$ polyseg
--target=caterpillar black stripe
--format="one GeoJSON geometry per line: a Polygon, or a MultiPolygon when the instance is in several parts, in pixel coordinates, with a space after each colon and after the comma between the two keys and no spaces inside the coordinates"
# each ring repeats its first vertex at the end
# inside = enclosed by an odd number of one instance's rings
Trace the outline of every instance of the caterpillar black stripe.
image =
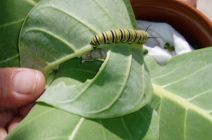
{"type": "Polygon", "coordinates": [[[142,44],[145,43],[149,36],[147,32],[142,30],[123,29],[114,29],[116,30],[112,30],[99,33],[93,37],[90,43],[93,47],[96,47],[103,44],[120,43],[120,42],[125,43],[125,42],[128,43],[142,44]]]}

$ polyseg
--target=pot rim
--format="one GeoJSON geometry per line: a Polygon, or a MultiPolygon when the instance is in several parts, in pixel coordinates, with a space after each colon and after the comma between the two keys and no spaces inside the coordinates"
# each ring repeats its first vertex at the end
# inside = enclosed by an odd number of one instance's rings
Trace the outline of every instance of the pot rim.
{"type": "Polygon", "coordinates": [[[139,1],[135,0],[131,0],[132,6],[137,20],[138,19],[160,22],[165,22],[170,24],[177,30],[184,35],[187,40],[193,45],[197,45],[200,47],[207,47],[211,45],[212,45],[212,22],[202,13],[198,10],[193,7],[188,5],[185,3],[181,1],[159,0],[161,1],[153,0],[143,0],[139,1]]]}

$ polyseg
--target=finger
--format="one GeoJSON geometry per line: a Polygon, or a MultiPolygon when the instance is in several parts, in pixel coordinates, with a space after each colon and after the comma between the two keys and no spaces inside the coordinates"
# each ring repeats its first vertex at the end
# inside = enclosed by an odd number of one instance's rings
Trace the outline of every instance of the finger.
{"type": "Polygon", "coordinates": [[[8,133],[12,133],[10,132],[12,131],[17,127],[20,122],[21,122],[22,118],[18,117],[17,117],[15,118],[14,118],[11,122],[8,127],[8,133]]]}
{"type": "Polygon", "coordinates": [[[7,124],[11,121],[13,116],[12,112],[8,112],[10,111],[6,112],[0,112],[0,129],[2,126],[2,128],[6,127],[7,124]]]}
{"type": "Polygon", "coordinates": [[[6,136],[7,136],[7,133],[5,129],[1,128],[0,129],[0,140],[5,140],[6,136]]]}
{"type": "Polygon", "coordinates": [[[25,68],[3,68],[1,69],[0,70],[0,107],[16,108],[30,103],[34,101],[34,100],[38,98],[44,89],[45,83],[45,79],[42,73],[36,70],[33,70],[25,68]]]}
{"type": "Polygon", "coordinates": [[[25,117],[29,112],[34,105],[35,104],[29,104],[29,105],[22,107],[19,109],[19,113],[21,117],[25,117]]]}

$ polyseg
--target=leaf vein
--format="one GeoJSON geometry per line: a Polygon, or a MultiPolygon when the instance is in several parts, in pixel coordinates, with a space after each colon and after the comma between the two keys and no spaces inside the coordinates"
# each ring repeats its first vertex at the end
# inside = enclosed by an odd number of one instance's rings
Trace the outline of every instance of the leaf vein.
{"type": "Polygon", "coordinates": [[[120,90],[117,95],[114,99],[115,100],[111,101],[111,103],[106,106],[105,107],[93,112],[87,112],[90,113],[100,113],[109,109],[113,107],[113,105],[117,102],[119,97],[122,95],[125,88],[128,80],[129,78],[131,68],[132,62],[132,56],[131,54],[129,58],[128,61],[129,59],[128,64],[128,68],[127,66],[128,69],[126,71],[126,78],[124,79],[122,87],[121,86],[120,90]]]}
{"type": "Polygon", "coordinates": [[[169,99],[173,101],[174,102],[175,102],[184,108],[187,108],[192,110],[198,113],[205,118],[212,121],[212,117],[209,115],[207,111],[193,104],[187,100],[165,89],[164,89],[160,86],[153,83],[154,90],[154,94],[157,96],[161,96],[161,97],[169,99]]]}
{"type": "Polygon", "coordinates": [[[189,74],[186,76],[177,80],[161,86],[163,87],[161,88],[164,88],[172,85],[178,83],[191,77],[191,76],[195,76],[194,75],[199,73],[199,72],[204,70],[212,66],[212,63],[211,65],[207,65],[197,70],[190,74],[189,74]]]}
{"type": "Polygon", "coordinates": [[[104,62],[97,73],[94,78],[91,82],[87,84],[88,85],[84,87],[81,91],[82,92],[78,92],[80,93],[72,99],[64,101],[56,101],[63,104],[65,104],[71,103],[79,99],[83,94],[95,81],[96,78],[97,80],[98,75],[102,72],[107,65],[107,63],[109,59],[110,55],[110,51],[109,50],[106,58],[104,62]]]}
{"type": "Polygon", "coordinates": [[[86,27],[92,31],[92,32],[97,33],[98,31],[99,30],[93,27],[88,23],[84,22],[83,20],[78,17],[73,15],[73,12],[72,14],[67,11],[64,10],[59,8],[60,7],[50,6],[52,7],[48,6],[44,6],[41,8],[47,8],[52,9],[64,14],[73,19],[79,22],[80,24],[81,22],[81,26],[82,24],[85,28],[86,27]]]}
{"type": "Polygon", "coordinates": [[[178,68],[175,68],[175,69],[164,74],[156,76],[152,78],[154,80],[158,79],[163,78],[170,75],[174,73],[178,68]]]}
{"type": "Polygon", "coordinates": [[[183,134],[184,132],[183,137],[184,135],[184,140],[186,140],[187,139],[186,134],[187,125],[186,124],[187,120],[187,116],[188,112],[187,114],[188,110],[186,107],[185,113],[184,124],[184,128],[183,126],[184,131],[183,134]]]}
{"type": "Polygon", "coordinates": [[[16,24],[24,21],[24,18],[18,20],[14,21],[13,21],[0,25],[0,28],[2,28],[13,25],[14,24],[16,24]]]}
{"type": "Polygon", "coordinates": [[[34,27],[27,29],[26,32],[35,31],[43,32],[44,33],[48,35],[53,37],[61,42],[67,46],[74,52],[77,50],[74,45],[69,42],[61,37],[55,33],[51,31],[37,27],[34,27]]]}
{"type": "Polygon", "coordinates": [[[77,124],[74,129],[71,133],[68,140],[74,140],[75,137],[77,133],[85,119],[84,118],[80,118],[79,122],[77,124]]]}
{"type": "Polygon", "coordinates": [[[122,125],[123,125],[124,129],[126,132],[130,140],[134,140],[133,136],[128,128],[126,123],[123,117],[120,117],[122,125]]]}
{"type": "Polygon", "coordinates": [[[212,88],[209,89],[196,95],[187,99],[188,101],[192,101],[197,98],[208,93],[212,91],[212,88]]]}
{"type": "Polygon", "coordinates": [[[12,60],[17,58],[18,56],[19,58],[19,54],[17,54],[15,55],[10,57],[5,59],[5,60],[0,61],[0,64],[5,63],[12,60]]]}

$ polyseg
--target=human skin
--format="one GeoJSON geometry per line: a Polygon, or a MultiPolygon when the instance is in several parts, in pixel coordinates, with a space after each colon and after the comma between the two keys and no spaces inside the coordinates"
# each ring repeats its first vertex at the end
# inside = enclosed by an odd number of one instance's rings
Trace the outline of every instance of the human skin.
{"type": "MultiPolygon", "coordinates": [[[[45,79],[42,73],[38,71],[29,69],[21,68],[1,68],[0,71],[0,140],[4,140],[4,139],[18,124],[27,114],[31,109],[33,105],[35,100],[41,95],[44,89],[45,85],[45,79]],[[19,74],[18,78],[14,78],[17,73],[19,73],[19,74]]],[[[184,2],[194,7],[196,7],[197,0],[178,0],[184,2]]]]}
{"type": "Polygon", "coordinates": [[[36,99],[41,95],[44,90],[45,86],[45,79],[43,75],[40,71],[24,68],[1,68],[0,71],[0,140],[4,140],[6,136],[10,133],[27,114],[31,109],[36,99]]]}

